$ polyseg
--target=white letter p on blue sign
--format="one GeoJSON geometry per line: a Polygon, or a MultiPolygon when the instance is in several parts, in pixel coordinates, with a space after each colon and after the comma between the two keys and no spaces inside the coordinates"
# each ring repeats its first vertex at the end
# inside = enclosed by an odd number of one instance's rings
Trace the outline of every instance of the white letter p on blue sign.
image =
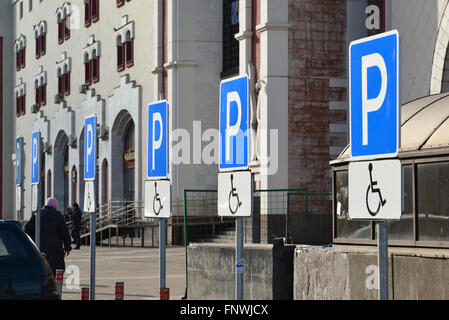
{"type": "Polygon", "coordinates": [[[220,109],[219,114],[220,144],[219,167],[220,171],[226,171],[238,169],[244,169],[248,168],[249,150],[249,93],[248,76],[243,76],[222,81],[220,87],[220,109]]]}
{"type": "Polygon", "coordinates": [[[148,110],[148,172],[147,177],[153,179],[163,179],[168,177],[168,154],[169,150],[168,145],[168,133],[169,135],[168,126],[168,106],[167,101],[161,101],[149,105],[148,110]]]}
{"type": "Polygon", "coordinates": [[[40,172],[40,131],[36,131],[32,133],[32,149],[31,156],[32,154],[31,177],[31,184],[39,184],[40,172]]]}
{"type": "Polygon", "coordinates": [[[85,119],[84,155],[84,180],[95,180],[96,172],[96,116],[90,116],[85,119]]]}
{"type": "Polygon", "coordinates": [[[397,156],[400,140],[400,108],[399,89],[400,85],[399,76],[399,36],[397,31],[391,31],[385,33],[355,41],[350,44],[349,56],[350,62],[350,81],[349,85],[350,99],[350,133],[351,155],[352,159],[365,160],[393,157],[397,156]]]}

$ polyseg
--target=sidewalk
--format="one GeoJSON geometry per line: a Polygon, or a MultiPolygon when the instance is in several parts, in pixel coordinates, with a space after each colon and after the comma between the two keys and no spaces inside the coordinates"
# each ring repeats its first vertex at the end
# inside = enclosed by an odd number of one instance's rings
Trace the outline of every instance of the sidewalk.
{"type": "MultiPolygon", "coordinates": [[[[142,248],[138,247],[130,248],[103,248],[96,246],[96,279],[95,300],[114,300],[115,282],[124,282],[124,292],[125,300],[159,300],[159,248],[142,248]]],[[[64,276],[63,295],[62,300],[80,300],[82,287],[89,287],[90,279],[90,246],[82,246],[80,250],[72,250],[70,255],[66,259],[66,272],[64,276]],[[78,266],[80,273],[80,289],[71,289],[70,286],[73,282],[74,277],[72,272],[73,266],[78,266]]],[[[185,295],[185,247],[167,247],[166,256],[166,283],[170,291],[170,300],[179,300],[185,295]]]]}

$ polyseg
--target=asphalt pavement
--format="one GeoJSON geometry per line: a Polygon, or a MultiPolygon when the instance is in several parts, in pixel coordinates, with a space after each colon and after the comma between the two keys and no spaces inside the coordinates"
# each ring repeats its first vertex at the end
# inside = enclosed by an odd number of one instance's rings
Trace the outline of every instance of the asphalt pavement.
{"type": "MultiPolygon", "coordinates": [[[[124,247],[116,248],[100,247],[96,246],[95,290],[95,300],[115,300],[115,282],[124,282],[124,300],[159,300],[159,248],[124,247]]],[[[80,250],[72,250],[70,254],[66,259],[66,270],[64,277],[62,300],[81,300],[81,288],[90,286],[90,246],[82,246],[80,250]]],[[[166,284],[170,291],[170,300],[180,300],[185,295],[185,247],[167,247],[166,254],[166,284]]]]}

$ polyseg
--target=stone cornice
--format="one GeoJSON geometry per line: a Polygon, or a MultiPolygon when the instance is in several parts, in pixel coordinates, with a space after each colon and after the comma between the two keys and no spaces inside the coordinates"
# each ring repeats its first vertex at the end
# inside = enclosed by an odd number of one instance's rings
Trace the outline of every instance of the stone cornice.
{"type": "Polygon", "coordinates": [[[287,31],[291,26],[292,25],[288,23],[270,22],[266,22],[256,26],[256,31],[261,32],[269,31],[273,30],[280,31],[287,31]]]}
{"type": "Polygon", "coordinates": [[[198,66],[198,62],[191,60],[179,60],[181,61],[174,60],[176,61],[171,61],[164,64],[164,68],[168,69],[183,68],[195,68],[198,66]]]}
{"type": "Polygon", "coordinates": [[[236,34],[235,35],[235,39],[239,41],[246,39],[251,38],[253,34],[253,32],[249,31],[242,31],[244,32],[240,32],[236,34]]]}

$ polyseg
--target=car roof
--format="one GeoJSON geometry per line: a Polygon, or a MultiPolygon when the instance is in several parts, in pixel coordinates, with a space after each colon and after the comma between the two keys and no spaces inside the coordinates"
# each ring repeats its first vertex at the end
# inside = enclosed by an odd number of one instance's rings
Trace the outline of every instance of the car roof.
{"type": "Polygon", "coordinates": [[[23,232],[25,232],[24,231],[22,227],[18,221],[10,220],[0,220],[0,228],[5,229],[12,229],[19,230],[23,232]]]}
{"type": "Polygon", "coordinates": [[[0,224],[13,224],[18,226],[21,227],[20,223],[18,222],[20,221],[12,220],[0,220],[0,224]]]}

